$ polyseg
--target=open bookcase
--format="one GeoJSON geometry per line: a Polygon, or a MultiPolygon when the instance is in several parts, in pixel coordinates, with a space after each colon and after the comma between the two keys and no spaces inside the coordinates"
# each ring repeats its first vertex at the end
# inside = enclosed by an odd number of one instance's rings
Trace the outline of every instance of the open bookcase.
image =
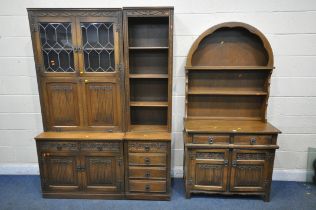
{"type": "Polygon", "coordinates": [[[186,107],[184,123],[185,159],[185,165],[186,195],[188,199],[194,193],[256,194],[264,196],[265,201],[269,201],[270,188],[275,150],[279,147],[276,145],[277,135],[281,132],[266,121],[266,112],[269,93],[270,80],[273,69],[273,54],[269,42],[261,32],[252,26],[242,23],[232,22],[217,25],[209,29],[199,36],[192,46],[187,57],[186,70],[186,107]]]}
{"type": "Polygon", "coordinates": [[[127,127],[128,131],[146,131],[150,132],[161,131],[167,132],[171,130],[171,105],[172,73],[172,17],[164,15],[163,13],[157,15],[148,13],[131,13],[126,12],[124,17],[126,33],[125,34],[125,53],[126,75],[128,118],[127,116],[128,125],[127,127]]]}

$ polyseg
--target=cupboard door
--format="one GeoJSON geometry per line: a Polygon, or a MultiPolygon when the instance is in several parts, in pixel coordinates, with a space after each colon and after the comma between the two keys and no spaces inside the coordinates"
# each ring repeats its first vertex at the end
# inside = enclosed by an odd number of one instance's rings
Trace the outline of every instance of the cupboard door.
{"type": "Polygon", "coordinates": [[[68,17],[38,17],[36,22],[33,36],[34,40],[34,47],[36,55],[35,58],[37,65],[38,69],[42,75],[49,76],[76,76],[76,71],[78,68],[78,58],[76,50],[76,32],[75,17],[70,16],[68,17]]]}
{"type": "Polygon", "coordinates": [[[95,130],[116,131],[120,130],[121,122],[121,115],[120,111],[122,107],[120,98],[119,85],[115,83],[115,79],[103,79],[89,78],[85,79],[84,88],[85,106],[86,122],[89,129],[95,130]]]}
{"type": "Polygon", "coordinates": [[[264,191],[268,180],[269,161],[268,161],[273,154],[267,151],[263,150],[242,150],[234,149],[232,156],[232,165],[230,183],[230,191],[243,191],[248,192],[259,191],[264,191]]]}
{"type": "Polygon", "coordinates": [[[77,170],[80,166],[80,161],[78,157],[77,158],[77,153],[66,153],[60,152],[52,153],[43,152],[41,155],[42,175],[43,191],[48,192],[75,192],[80,190],[80,183],[81,183],[79,174],[77,170]]]}
{"type": "Polygon", "coordinates": [[[190,163],[190,167],[189,172],[191,176],[189,179],[192,184],[192,190],[202,190],[217,191],[221,192],[222,191],[226,191],[227,184],[228,168],[228,157],[229,149],[208,149],[206,150],[193,150],[189,152],[190,163]]]}
{"type": "Polygon", "coordinates": [[[80,75],[85,76],[110,76],[118,73],[118,67],[120,55],[120,48],[119,44],[120,34],[118,30],[118,17],[77,17],[78,26],[77,37],[78,37],[79,49],[80,75]]]}
{"type": "Polygon", "coordinates": [[[123,164],[122,159],[119,155],[103,154],[99,154],[95,153],[95,154],[84,155],[83,160],[85,167],[85,185],[86,191],[91,191],[101,193],[118,193],[122,192],[123,186],[123,164]]]}
{"type": "Polygon", "coordinates": [[[79,83],[76,79],[70,78],[47,78],[42,80],[42,85],[44,109],[44,120],[47,122],[43,124],[46,125],[48,130],[78,130],[82,125],[82,117],[80,105],[81,100],[81,96],[79,93],[79,83]]]}

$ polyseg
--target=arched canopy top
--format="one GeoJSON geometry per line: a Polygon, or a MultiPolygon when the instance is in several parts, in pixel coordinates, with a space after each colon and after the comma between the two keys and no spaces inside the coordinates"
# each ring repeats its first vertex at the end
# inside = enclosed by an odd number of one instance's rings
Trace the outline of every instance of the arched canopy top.
{"type": "Polygon", "coordinates": [[[227,22],[225,23],[219,24],[212,27],[207,30],[199,36],[192,46],[187,57],[186,67],[211,66],[246,66],[262,66],[270,68],[273,68],[273,53],[270,45],[266,37],[256,28],[247,24],[239,22],[227,22]]]}

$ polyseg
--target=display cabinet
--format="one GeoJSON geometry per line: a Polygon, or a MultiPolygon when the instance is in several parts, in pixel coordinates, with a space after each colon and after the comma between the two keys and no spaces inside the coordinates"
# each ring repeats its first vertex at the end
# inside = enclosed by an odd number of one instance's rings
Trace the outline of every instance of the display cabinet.
{"type": "Polygon", "coordinates": [[[37,148],[43,196],[51,198],[72,198],[141,199],[164,200],[170,199],[171,116],[173,7],[145,8],[103,9],[28,9],[40,100],[44,131],[36,137],[37,148]],[[125,44],[125,64],[123,60],[123,32],[125,44]]]}
{"type": "Polygon", "coordinates": [[[185,105],[186,109],[184,123],[184,174],[187,199],[194,193],[248,194],[263,195],[265,201],[269,201],[270,189],[275,151],[277,147],[277,135],[281,132],[266,121],[266,112],[269,93],[270,80],[273,69],[273,54],[269,43],[263,34],[255,28],[243,23],[231,22],[217,25],[209,29],[199,36],[190,49],[186,64],[186,98],[185,105]]]}
{"type": "Polygon", "coordinates": [[[28,9],[31,32],[33,42],[34,56],[36,66],[42,111],[43,122],[45,131],[73,131],[77,130],[114,131],[123,131],[123,117],[122,113],[124,109],[123,102],[124,94],[123,90],[124,86],[122,51],[122,13],[121,9],[28,9]]]}

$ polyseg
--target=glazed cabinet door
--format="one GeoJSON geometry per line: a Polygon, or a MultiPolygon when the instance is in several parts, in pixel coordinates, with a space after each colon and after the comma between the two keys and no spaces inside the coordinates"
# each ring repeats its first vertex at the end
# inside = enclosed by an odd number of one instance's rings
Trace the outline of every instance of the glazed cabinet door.
{"type": "Polygon", "coordinates": [[[67,78],[47,78],[43,79],[41,84],[43,92],[42,96],[42,100],[44,107],[43,111],[44,115],[43,119],[46,121],[44,124],[48,128],[45,128],[52,131],[77,130],[83,127],[83,120],[81,103],[82,99],[80,92],[80,81],[75,78],[67,78]]]}
{"type": "Polygon", "coordinates": [[[268,177],[269,173],[269,160],[273,157],[274,153],[264,150],[244,150],[234,149],[232,155],[232,166],[230,182],[230,191],[247,192],[253,192],[257,191],[260,192],[265,190],[265,186],[269,183],[268,177]]]}
{"type": "Polygon", "coordinates": [[[79,46],[78,51],[79,55],[80,71],[80,76],[114,76],[120,73],[118,69],[120,61],[120,34],[118,29],[119,27],[119,18],[114,16],[110,17],[102,16],[104,17],[77,17],[77,35],[79,46]]]}
{"type": "Polygon", "coordinates": [[[227,184],[228,168],[228,159],[229,149],[202,149],[200,150],[189,150],[189,173],[188,180],[192,190],[199,190],[220,191],[218,192],[226,191],[227,184]]]}
{"type": "Polygon", "coordinates": [[[86,127],[91,130],[99,130],[111,132],[120,130],[121,120],[122,113],[121,112],[122,105],[121,104],[120,89],[119,85],[114,78],[88,78],[88,77],[84,80],[84,84],[83,91],[84,91],[83,95],[85,99],[85,117],[86,127]]]}
{"type": "Polygon", "coordinates": [[[57,152],[43,152],[40,156],[41,163],[41,167],[43,191],[48,192],[76,192],[80,190],[81,186],[81,181],[78,170],[80,166],[80,161],[78,157],[77,153],[57,152]]]}
{"type": "Polygon", "coordinates": [[[76,24],[74,16],[62,17],[46,17],[42,16],[36,18],[33,24],[33,44],[35,56],[36,65],[40,75],[47,76],[76,76],[78,67],[78,57],[76,49],[76,24]]]}
{"type": "Polygon", "coordinates": [[[93,142],[89,143],[82,143],[81,148],[81,158],[82,166],[81,171],[83,175],[84,179],[84,190],[88,192],[95,193],[122,193],[124,187],[123,182],[124,177],[123,176],[124,172],[122,156],[122,144],[119,142],[93,142]]]}

